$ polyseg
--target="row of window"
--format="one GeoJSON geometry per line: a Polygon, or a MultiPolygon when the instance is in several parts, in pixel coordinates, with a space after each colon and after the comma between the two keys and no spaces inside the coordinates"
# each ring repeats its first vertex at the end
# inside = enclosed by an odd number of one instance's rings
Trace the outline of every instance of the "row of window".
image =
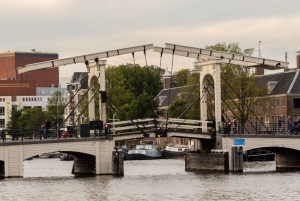
{"type": "Polygon", "coordinates": [[[42,101],[42,97],[32,97],[28,98],[23,98],[24,103],[25,101],[28,102],[38,101],[42,101]]]}
{"type": "MultiPolygon", "coordinates": [[[[265,123],[272,123],[277,123],[279,119],[279,116],[273,117],[275,116],[270,116],[270,117],[270,118],[266,114],[265,118],[265,122],[263,117],[260,117],[260,121],[265,123]],[[271,118],[271,122],[270,121],[270,119],[271,118]]],[[[291,118],[292,122],[298,122],[298,115],[293,115],[291,118]]],[[[288,123],[286,122],[287,118],[288,117],[284,116],[285,123],[288,123]]],[[[255,121],[255,119],[252,120],[255,121]]]]}
{"type": "MultiPolygon", "coordinates": [[[[280,99],[271,99],[270,104],[271,102],[271,107],[276,107],[274,106],[278,107],[280,106],[279,102],[280,104],[280,99]]],[[[281,106],[284,107],[285,107],[285,98],[281,98],[281,106]]]]}
{"type": "MultiPolygon", "coordinates": [[[[274,109],[275,106],[278,107],[280,106],[280,100],[279,98],[277,99],[271,99],[270,101],[271,107],[273,107],[274,109]]],[[[293,108],[295,109],[299,109],[300,107],[300,98],[293,98],[293,108]]],[[[285,107],[286,106],[285,99],[286,98],[281,98],[281,107],[285,107]]]]}

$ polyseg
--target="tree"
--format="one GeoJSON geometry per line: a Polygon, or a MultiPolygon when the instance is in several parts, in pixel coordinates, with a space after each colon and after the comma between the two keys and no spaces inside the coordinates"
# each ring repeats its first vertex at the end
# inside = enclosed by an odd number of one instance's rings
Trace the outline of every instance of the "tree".
{"type": "Polygon", "coordinates": [[[13,108],[10,113],[9,121],[8,121],[6,125],[7,129],[18,129],[20,128],[18,124],[19,119],[22,114],[23,110],[24,109],[20,109],[18,110],[14,108],[13,108]]]}
{"type": "Polygon", "coordinates": [[[46,108],[46,113],[45,113],[47,120],[51,121],[52,122],[62,124],[64,116],[64,109],[66,104],[65,100],[60,91],[55,91],[51,98],[48,101],[46,108]]]}
{"type": "Polygon", "coordinates": [[[199,73],[191,71],[190,69],[183,69],[176,73],[172,77],[172,82],[175,86],[173,87],[182,87],[181,92],[177,97],[178,99],[176,100],[170,105],[169,110],[169,117],[174,118],[178,118],[187,108],[188,110],[179,118],[199,119],[200,111],[200,101],[194,102],[198,97],[199,95],[199,73]]]}
{"type": "Polygon", "coordinates": [[[174,76],[173,74],[171,80],[172,82],[172,87],[180,87],[185,86],[188,82],[188,81],[190,74],[190,70],[188,69],[183,69],[179,71],[175,73],[174,72],[174,76]]]}
{"type": "Polygon", "coordinates": [[[45,120],[46,116],[44,111],[39,107],[31,107],[33,108],[26,109],[19,118],[18,121],[18,127],[24,129],[39,129],[43,121],[45,120]]]}
{"type": "MultiPolygon", "coordinates": [[[[253,115],[252,111],[255,111],[256,105],[265,105],[264,102],[267,101],[265,97],[268,92],[267,86],[260,88],[256,86],[256,82],[260,78],[256,76],[252,67],[243,66],[228,64],[222,64],[221,67],[221,82],[222,92],[221,96],[224,101],[222,104],[223,111],[227,111],[230,107],[232,111],[234,116],[241,122],[243,129],[245,124],[253,115]]],[[[251,56],[253,54],[254,48],[248,48],[243,50],[239,47],[239,43],[229,43],[228,45],[225,43],[219,43],[212,46],[207,46],[204,48],[208,49],[227,52],[231,53],[242,54],[247,56],[251,56]]]]}
{"type": "MultiPolygon", "coordinates": [[[[116,66],[108,66],[106,69],[106,86],[107,96],[121,109],[131,118],[133,119],[150,117],[154,110],[156,110],[157,104],[154,100],[155,96],[159,93],[162,88],[162,77],[164,70],[155,66],[146,66],[142,67],[138,65],[126,64],[116,66]]],[[[121,112],[116,109],[116,107],[107,101],[107,119],[112,119],[113,115],[116,114],[116,118],[123,120],[128,119],[121,112]]]]}

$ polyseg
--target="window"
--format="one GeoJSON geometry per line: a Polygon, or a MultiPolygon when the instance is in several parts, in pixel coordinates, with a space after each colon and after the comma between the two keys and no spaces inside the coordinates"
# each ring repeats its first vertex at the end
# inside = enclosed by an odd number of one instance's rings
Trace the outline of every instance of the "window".
{"type": "Polygon", "coordinates": [[[298,122],[298,115],[293,115],[293,119],[292,119],[294,123],[298,122]]]}
{"type": "Polygon", "coordinates": [[[276,99],[276,106],[279,107],[279,99],[276,99]]]}
{"type": "Polygon", "coordinates": [[[282,107],[285,107],[285,98],[283,98],[281,99],[282,105],[281,103],[282,107]]]}
{"type": "Polygon", "coordinates": [[[269,123],[269,116],[267,114],[265,117],[265,123],[269,123]]]}
{"type": "Polygon", "coordinates": [[[274,99],[272,99],[270,103],[270,104],[273,109],[274,105],[274,99]]]}
{"type": "Polygon", "coordinates": [[[274,116],[271,116],[272,122],[275,123],[275,120],[274,116]]]}
{"type": "Polygon", "coordinates": [[[300,108],[300,98],[294,98],[293,101],[294,108],[300,108]]]}
{"type": "Polygon", "coordinates": [[[0,107],[0,115],[5,115],[5,108],[4,107],[0,107]]]}
{"type": "Polygon", "coordinates": [[[4,119],[0,119],[0,127],[3,128],[5,127],[5,120],[4,119]]]}

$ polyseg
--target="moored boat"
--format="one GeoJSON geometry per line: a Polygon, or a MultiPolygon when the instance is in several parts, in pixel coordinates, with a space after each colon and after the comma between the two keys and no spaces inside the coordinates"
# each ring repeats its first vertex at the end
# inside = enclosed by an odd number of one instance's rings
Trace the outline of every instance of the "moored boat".
{"type": "Polygon", "coordinates": [[[128,152],[125,156],[125,160],[147,160],[158,159],[162,158],[162,154],[157,150],[155,149],[154,145],[148,144],[144,144],[146,145],[136,145],[136,149],[128,150],[128,152]]]}
{"type": "Polygon", "coordinates": [[[63,161],[73,161],[74,160],[74,156],[73,156],[69,154],[61,154],[60,160],[63,161]]]}
{"type": "Polygon", "coordinates": [[[187,145],[177,144],[170,144],[166,146],[162,151],[162,155],[164,159],[169,159],[184,158],[186,154],[188,147],[187,145]]]}

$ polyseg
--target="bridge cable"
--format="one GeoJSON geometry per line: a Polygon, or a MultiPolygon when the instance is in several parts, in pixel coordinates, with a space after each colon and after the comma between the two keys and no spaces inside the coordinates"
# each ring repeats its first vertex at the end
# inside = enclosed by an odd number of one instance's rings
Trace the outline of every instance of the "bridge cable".
{"type": "MultiPolygon", "coordinates": [[[[181,106],[179,110],[180,111],[183,109],[187,102],[190,98],[192,95],[196,85],[197,85],[198,80],[196,80],[196,82],[194,84],[192,89],[189,94],[188,98],[187,98],[185,103],[183,103],[185,104],[181,106]]],[[[187,110],[184,110],[180,116],[176,118],[180,118],[187,110]]],[[[202,97],[204,96],[202,96],[200,100],[202,100],[202,97]]],[[[192,105],[194,104],[193,102],[192,105]]]]}
{"type": "MultiPolygon", "coordinates": [[[[234,104],[241,113],[243,114],[242,110],[237,105],[231,98],[224,88],[221,86],[221,88],[224,92],[234,104]]],[[[237,116],[235,113],[223,98],[221,98],[222,100],[231,111],[234,115],[235,116],[237,116]]],[[[251,121],[247,120],[249,123],[250,121],[251,126],[256,130],[251,121]]],[[[248,132],[249,135],[250,133],[246,127],[242,127],[248,132]]],[[[212,84],[208,81],[210,80],[207,80],[210,85],[212,86],[212,84]]]]}
{"type": "Polygon", "coordinates": [[[144,47],[143,53],[144,52],[146,66],[149,66],[147,64],[146,51],[145,45],[144,47]]]}
{"type": "Polygon", "coordinates": [[[135,66],[135,59],[134,52],[132,52],[133,60],[134,68],[135,66]]]}
{"type": "MultiPolygon", "coordinates": [[[[123,112],[124,117],[129,119],[130,121],[130,118],[125,112],[118,108],[118,107],[115,103],[111,104],[122,112],[121,113],[123,112]]],[[[106,73],[105,72],[105,76],[109,83],[110,83],[110,79],[108,77],[106,73]]],[[[118,93],[112,88],[113,92],[116,94],[118,93]]],[[[137,119],[136,121],[139,123],[140,123],[137,119]]],[[[111,99],[110,100],[112,103],[111,99]]]]}
{"type": "MultiPolygon", "coordinates": [[[[80,116],[79,114],[77,118],[75,122],[74,120],[74,124],[75,126],[76,124],[82,115],[88,107],[90,102],[93,100],[96,94],[95,92],[94,94],[91,99],[90,99],[88,103],[83,109],[83,110],[80,111],[80,116]]],[[[74,127],[74,126],[70,128],[74,130],[74,127]]],[[[99,93],[98,91],[97,93],[99,93]]]]}
{"type": "Polygon", "coordinates": [[[174,56],[176,45],[174,45],[172,57],[171,70],[170,86],[168,93],[168,107],[167,111],[166,124],[166,129],[168,129],[167,127],[168,123],[169,113],[170,97],[170,93],[172,85],[172,74],[173,68],[174,56]]]}
{"type": "Polygon", "coordinates": [[[82,87],[88,82],[88,79],[86,79],[82,85],[80,87],[75,93],[73,96],[71,96],[70,100],[69,99],[68,103],[66,103],[64,108],[59,112],[61,113],[58,113],[56,117],[53,121],[53,122],[57,123],[58,119],[64,111],[67,106],[71,103],[72,100],[73,102],[73,100],[77,94],[81,91],[82,87]]]}
{"type": "Polygon", "coordinates": [[[98,79],[95,79],[91,86],[88,88],[89,89],[85,91],[82,97],[75,106],[69,114],[65,119],[61,125],[61,128],[67,120],[71,115],[73,112],[74,114],[74,111],[81,102],[82,101],[84,96],[90,91],[93,86],[94,88],[94,84],[96,83],[100,76],[100,73],[98,77],[96,78],[98,79]]]}
{"type": "Polygon", "coordinates": [[[133,121],[125,112],[121,109],[108,97],[106,97],[108,101],[112,104],[124,115],[131,121],[131,123],[135,125],[138,129],[139,130],[141,131],[144,136],[145,137],[149,137],[149,134],[145,133],[145,132],[142,128],[138,126],[138,124],[133,121]]]}
{"type": "MultiPolygon", "coordinates": [[[[262,126],[263,124],[263,126],[268,132],[268,127],[265,126],[263,122],[259,119],[250,107],[246,104],[245,104],[247,108],[248,108],[251,113],[253,113],[257,121],[258,120],[261,124],[262,126]]],[[[221,77],[231,89],[237,96],[240,100],[241,99],[238,93],[236,93],[236,92],[233,88],[226,80],[222,75],[221,77]]]]}
{"type": "MultiPolygon", "coordinates": [[[[230,107],[227,103],[227,102],[222,99],[225,104],[234,115],[237,116],[235,113],[230,107]]],[[[205,88],[209,95],[214,99],[214,98],[211,93],[210,93],[208,89],[205,88]]],[[[229,118],[226,113],[223,112],[224,115],[225,113],[226,118],[229,119],[229,118]]],[[[245,128],[248,133],[249,135],[249,131],[245,128]]],[[[224,123],[223,121],[222,123],[224,123]]],[[[223,126],[224,128],[224,125],[223,126]]]]}

